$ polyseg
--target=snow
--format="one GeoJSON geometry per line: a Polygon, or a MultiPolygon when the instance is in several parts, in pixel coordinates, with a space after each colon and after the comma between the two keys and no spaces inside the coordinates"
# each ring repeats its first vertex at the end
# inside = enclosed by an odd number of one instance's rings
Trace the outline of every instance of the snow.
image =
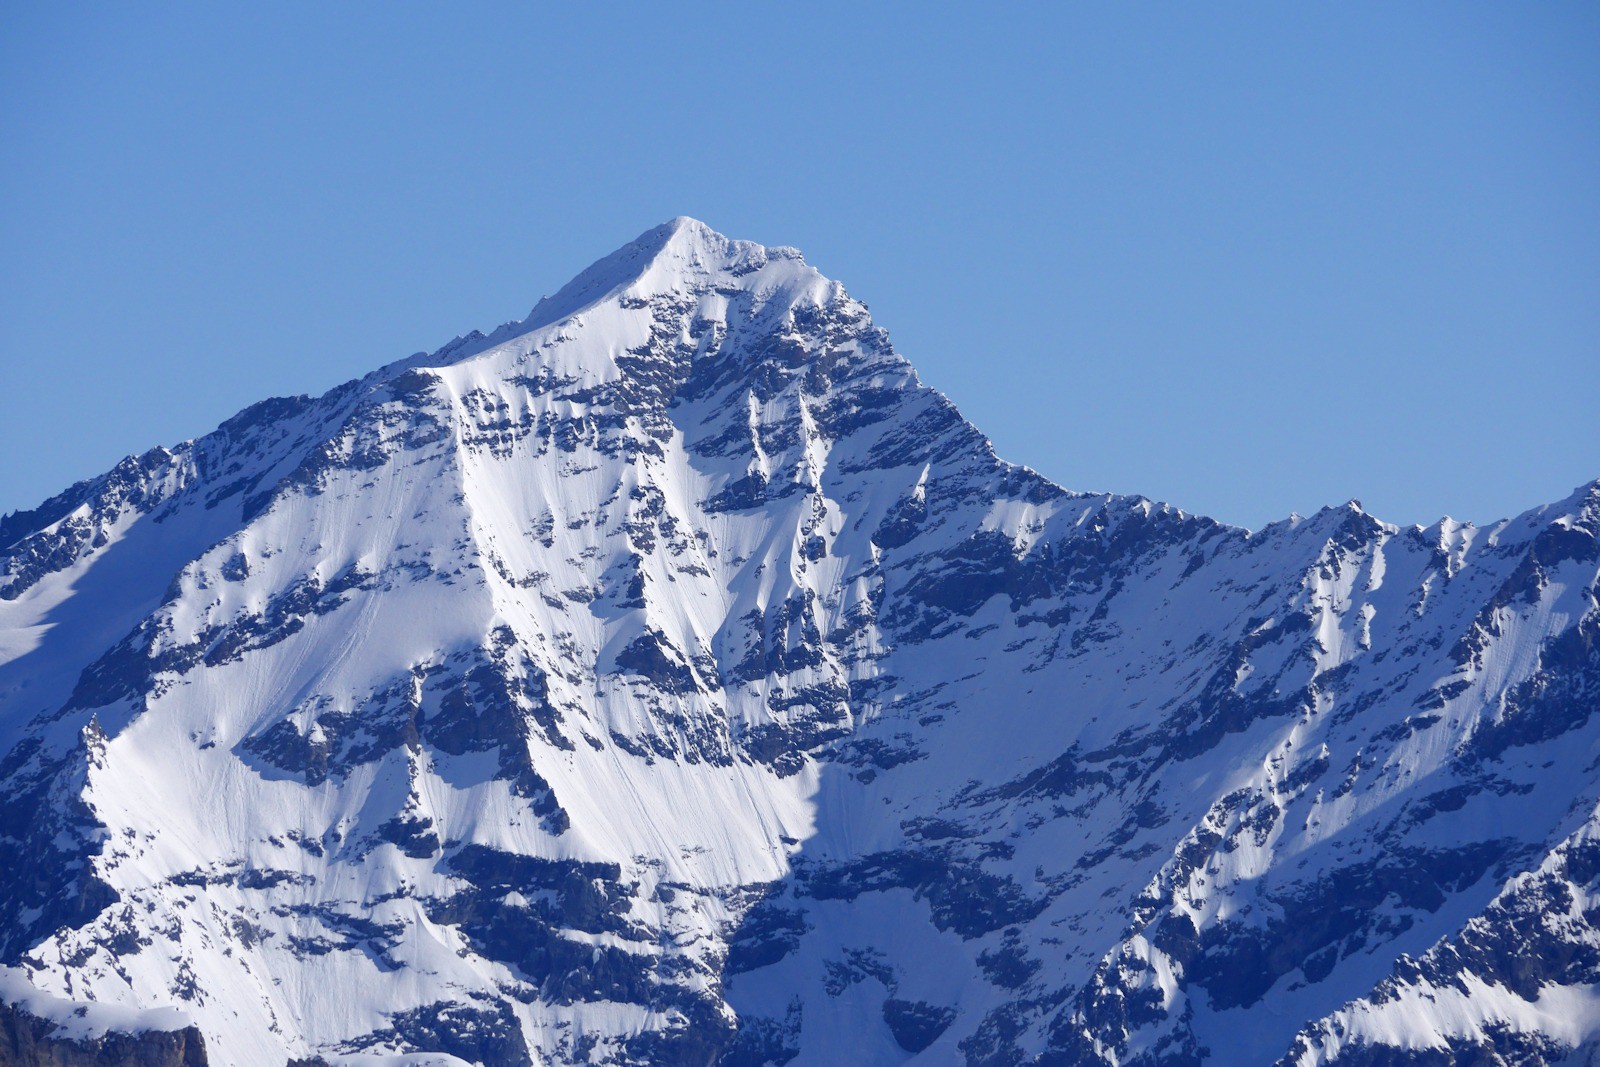
{"type": "MultiPolygon", "coordinates": [[[[1314,983],[1291,967],[1251,1007],[1217,1008],[1157,936],[1160,915],[1185,916],[1203,931],[1270,922],[1286,887],[1311,886],[1397,847],[1424,849],[1500,835],[1537,860],[1573,830],[1572,798],[1597,795],[1589,723],[1581,737],[1517,748],[1495,765],[1496,793],[1461,762],[1476,733],[1504,714],[1506,694],[1547,668],[1547,646],[1594,615],[1595,562],[1578,555],[1546,566],[1535,588],[1500,596],[1544,530],[1590,529],[1596,489],[1484,530],[1451,522],[1402,532],[1348,504],[1250,534],[1135,497],[1071,494],[1003,461],[890,347],[859,305],[790,249],[761,248],[680,217],[599,261],[517,323],[397,362],[271,423],[178,446],[149,475],[153,508],[107,498],[35,534],[41,545],[79,520],[104,531],[0,609],[0,752],[39,737],[102,831],[91,841],[60,831],[120,899],[84,925],[43,932],[4,975],[0,996],[105,1030],[192,1018],[219,1061],[254,1067],[316,1052],[338,1063],[456,1063],[450,1056],[356,1048],[407,1012],[444,1002],[507,1004],[537,1061],[566,1062],[582,1033],[609,1055],[678,1009],[589,995],[562,997],[474,940],[442,902],[469,888],[448,862],[468,845],[552,861],[617,865],[626,932],[562,926],[553,935],[586,949],[629,952],[742,1017],[784,1020],[798,998],[800,1063],[950,1063],[990,1013],[1026,1002],[1065,1012],[1115,963],[1159,995],[1160,1018],[1104,1040],[1127,1056],[1184,1030],[1202,1047],[1277,1057],[1301,1030],[1367,995],[1402,951],[1418,956],[1487,907],[1510,875],[1473,879],[1431,912],[1387,902],[1371,911],[1411,925],[1377,932],[1314,983]],[[554,728],[539,726],[532,697],[515,697],[526,736],[398,743],[314,779],[263,754],[262,738],[290,736],[330,756],[373,739],[388,693],[416,699],[414,732],[447,716],[437,689],[495,647],[507,679],[544,686],[554,728]],[[897,885],[843,900],[804,896],[806,873],[904,851],[967,863],[1039,905],[1027,916],[966,937],[938,912],[943,889],[897,885]],[[107,704],[68,707],[83,671],[142,623],[172,666],[107,704]],[[768,965],[721,977],[730,942],[761,897],[804,914],[795,948],[768,965]],[[888,995],[955,1010],[952,1026],[916,1057],[899,1047],[881,1012],[888,995]],[[661,686],[623,663],[638,640],[649,636],[692,684],[661,686]],[[557,828],[503,771],[518,750],[571,822],[557,828]],[[1478,789],[1462,807],[1397,830],[1405,805],[1464,782],[1478,789]],[[414,856],[385,829],[402,813],[434,828],[438,850],[414,856]],[[1008,936],[1036,968],[1013,986],[990,975],[1008,936]],[[761,736],[798,737],[820,722],[822,741],[788,740],[793,767],[759,758],[761,736]],[[842,960],[881,958],[887,968],[833,991],[842,960]],[[880,535],[904,501],[924,514],[905,542],[880,535]],[[95,758],[73,754],[91,713],[108,736],[95,758]],[[1481,630],[1483,647],[1465,668],[1450,657],[1455,643],[1481,630]],[[375,940],[343,929],[355,919],[398,932],[375,940]],[[1080,775],[1069,788],[1045,785],[1062,765],[1080,775]],[[753,481],[765,487],[755,504],[728,496],[753,481]],[[1252,712],[1207,734],[1236,705],[1252,712]],[[125,952],[127,930],[152,946],[125,952]]],[[[1402,1045],[1470,1036],[1495,1020],[1575,1046],[1595,1034],[1595,989],[1567,984],[1515,1003],[1486,983],[1348,1009],[1359,1039],[1402,1045]]],[[[1050,1016],[1035,1006],[1018,1032],[1031,1054],[1049,1040],[1050,1016]]],[[[535,911],[541,894],[525,885],[497,898],[507,909],[535,911]]]]}
{"type": "Polygon", "coordinates": [[[71,1040],[90,1039],[110,1031],[132,1033],[181,1030],[194,1024],[190,1015],[181,1008],[169,1007],[143,1009],[114,1004],[67,999],[39,989],[30,981],[26,972],[20,968],[0,966],[0,1001],[19,1008],[54,1025],[53,1036],[71,1040]]]}

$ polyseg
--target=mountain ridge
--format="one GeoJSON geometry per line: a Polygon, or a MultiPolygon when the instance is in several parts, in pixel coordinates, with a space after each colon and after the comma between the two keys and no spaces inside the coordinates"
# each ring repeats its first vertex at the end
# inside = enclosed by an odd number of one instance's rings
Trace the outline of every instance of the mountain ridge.
{"type": "MultiPolygon", "coordinates": [[[[753,242],[727,238],[692,216],[680,215],[644,232],[609,255],[597,260],[554,294],[542,297],[524,319],[508,321],[486,333],[477,329],[458,336],[431,352],[421,352],[392,362],[332,390],[430,364],[451,363],[469,359],[505,341],[575,315],[641,280],[674,239],[690,234],[708,237],[754,256],[776,255],[796,261],[822,281],[829,281],[806,262],[801,251],[787,246],[763,246],[753,242]],[[643,259],[644,268],[632,274],[615,271],[618,264],[638,263],[643,259]]],[[[13,543],[28,522],[36,527],[48,525],[62,517],[54,508],[64,507],[73,494],[106,476],[88,476],[32,508],[21,507],[0,515],[0,542],[13,543]]],[[[303,403],[315,399],[310,393],[268,398],[246,407],[222,424],[226,425],[265,405],[303,403]]],[[[1443,523],[1483,528],[1510,521],[1525,512],[1481,524],[1444,515],[1427,524],[1409,524],[1424,530],[1443,523]]],[[[1563,506],[1599,483],[1600,478],[1579,485],[1563,500],[1526,509],[1530,511],[1563,506]]],[[[1182,508],[1178,510],[1254,534],[1261,531],[1182,508]]],[[[147,453],[125,456],[117,467],[165,450],[168,446],[157,446],[147,453]]],[[[1308,517],[1294,513],[1268,523],[1263,530],[1278,523],[1302,521],[1308,517]]],[[[1340,505],[1325,505],[1318,513],[1351,505],[1365,513],[1359,500],[1352,499],[1340,505]]],[[[1162,506],[1174,506],[1139,494],[1131,494],[1135,499],[1145,499],[1162,506]]],[[[176,447],[192,445],[209,434],[180,442],[176,447]]]]}
{"type": "Polygon", "coordinates": [[[792,251],[733,241],[680,217],[603,258],[519,321],[395,363],[324,394],[255,404],[199,439],[144,454],[0,524],[0,844],[14,871],[0,878],[0,964],[44,999],[187,1012],[214,1062],[770,1062],[944,1063],[1431,1062],[1430,1056],[1552,1056],[1590,1047],[1600,1022],[1560,1030],[1529,1009],[1547,986],[1581,1004],[1600,976],[1551,961],[1593,951],[1581,923],[1532,960],[1471,932],[1485,908],[1536,927],[1550,893],[1595,894],[1582,860],[1600,786],[1585,748],[1600,684],[1596,572],[1600,482],[1495,525],[1387,526],[1350,504],[1249,532],[1138,497],[1074,493],[1009,462],[898,354],[861,305],[792,251]],[[1431,1015],[1425,1004],[1452,980],[1477,990],[1431,1015]]]}

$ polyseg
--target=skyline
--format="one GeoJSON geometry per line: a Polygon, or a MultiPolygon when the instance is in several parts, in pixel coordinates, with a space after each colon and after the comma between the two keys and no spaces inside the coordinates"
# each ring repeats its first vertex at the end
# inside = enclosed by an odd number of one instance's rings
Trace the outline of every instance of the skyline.
{"type": "Polygon", "coordinates": [[[1600,137],[1589,118],[1600,99],[1600,15],[1573,4],[1514,15],[1486,6],[1298,14],[1169,12],[1161,21],[1083,9],[1022,24],[954,14],[908,26],[886,16],[776,16],[758,26],[711,14],[690,25],[655,13],[625,20],[488,7],[451,17],[419,7],[368,8],[366,19],[291,6],[288,18],[169,5],[145,13],[14,11],[0,45],[0,140],[12,147],[0,195],[23,208],[1,218],[0,360],[11,385],[0,408],[0,448],[26,458],[0,484],[0,512],[27,508],[131,454],[198,435],[266,396],[320,392],[380,365],[520,316],[593,260],[668,217],[686,213],[733,237],[794,246],[866,304],[926,381],[947,394],[1003,455],[1075,490],[1140,494],[1249,528],[1355,497],[1385,522],[1428,524],[1444,514],[1482,524],[1561,497],[1600,473],[1600,429],[1587,413],[1600,380],[1600,137]]]}

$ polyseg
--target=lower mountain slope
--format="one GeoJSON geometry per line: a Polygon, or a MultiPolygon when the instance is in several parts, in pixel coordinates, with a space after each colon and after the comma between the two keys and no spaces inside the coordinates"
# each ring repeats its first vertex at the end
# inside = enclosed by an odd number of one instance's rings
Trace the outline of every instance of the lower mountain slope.
{"type": "Polygon", "coordinates": [[[1393,527],[1350,504],[1248,533],[1135,497],[1070,493],[1008,462],[899,356],[862,306],[791,251],[734,241],[680,218],[603,259],[520,322],[387,367],[320,397],[266,401],[197,440],[140,456],[0,525],[0,1000],[17,1062],[75,1062],[120,1039],[154,1062],[826,1064],[1556,1063],[1600,1042],[1595,821],[1600,795],[1600,484],[1495,526],[1393,527]]]}

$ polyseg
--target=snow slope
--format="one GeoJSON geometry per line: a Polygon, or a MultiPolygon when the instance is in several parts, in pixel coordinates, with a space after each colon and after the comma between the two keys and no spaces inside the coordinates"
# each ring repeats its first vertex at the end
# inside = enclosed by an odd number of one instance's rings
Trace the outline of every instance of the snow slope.
{"type": "Polygon", "coordinates": [[[211,1063],[335,1062],[948,1064],[1327,1063],[1559,1062],[1600,1042],[1600,888],[1593,815],[1600,798],[1600,484],[1496,526],[1390,527],[1351,504],[1248,533],[1136,497],[1074,494],[1008,462],[896,353],[864,308],[790,249],[758,247],[678,218],[595,264],[522,321],[389,366],[320,397],[265,401],[197,440],[140,456],[0,525],[0,955],[8,1003],[101,1005],[136,1020],[172,1008],[200,1029],[211,1063]]]}

